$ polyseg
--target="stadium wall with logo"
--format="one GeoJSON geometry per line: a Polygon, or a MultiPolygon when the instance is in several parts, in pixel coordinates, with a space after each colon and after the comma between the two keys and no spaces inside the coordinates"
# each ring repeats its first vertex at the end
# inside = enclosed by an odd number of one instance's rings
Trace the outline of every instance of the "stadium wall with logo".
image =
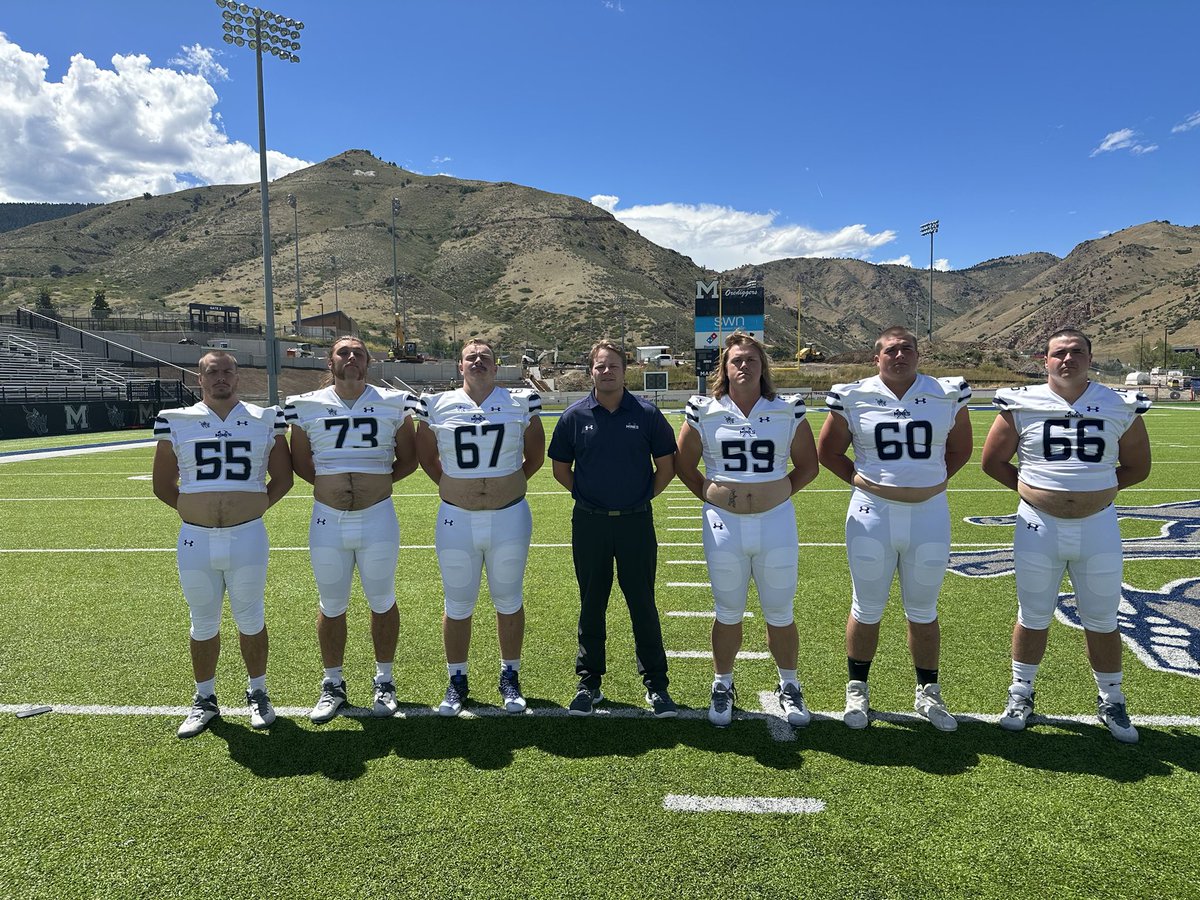
{"type": "Polygon", "coordinates": [[[120,400],[71,402],[37,402],[0,404],[0,439],[112,431],[128,428],[150,427],[157,410],[153,403],[120,400]]]}

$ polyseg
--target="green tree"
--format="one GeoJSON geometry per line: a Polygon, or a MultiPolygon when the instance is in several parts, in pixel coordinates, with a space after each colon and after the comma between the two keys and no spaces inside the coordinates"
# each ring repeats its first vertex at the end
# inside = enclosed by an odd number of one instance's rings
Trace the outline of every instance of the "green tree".
{"type": "Polygon", "coordinates": [[[102,319],[107,318],[111,312],[111,308],[106,299],[106,290],[98,288],[94,292],[91,310],[93,318],[102,319]]]}
{"type": "Polygon", "coordinates": [[[38,292],[36,302],[36,309],[39,311],[53,312],[54,306],[50,290],[46,287],[41,287],[38,292]]]}

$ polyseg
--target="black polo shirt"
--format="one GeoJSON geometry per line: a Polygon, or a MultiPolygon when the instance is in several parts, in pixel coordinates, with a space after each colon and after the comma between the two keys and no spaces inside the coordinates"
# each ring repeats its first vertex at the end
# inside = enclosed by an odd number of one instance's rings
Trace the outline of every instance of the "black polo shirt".
{"type": "Polygon", "coordinates": [[[649,503],[653,497],[654,470],[651,459],[671,455],[677,450],[676,439],[663,414],[651,403],[625,390],[617,410],[611,413],[598,402],[594,392],[574,403],[565,410],[556,425],[547,452],[551,460],[573,464],[574,484],[572,494],[574,499],[603,510],[625,510],[649,503]]]}

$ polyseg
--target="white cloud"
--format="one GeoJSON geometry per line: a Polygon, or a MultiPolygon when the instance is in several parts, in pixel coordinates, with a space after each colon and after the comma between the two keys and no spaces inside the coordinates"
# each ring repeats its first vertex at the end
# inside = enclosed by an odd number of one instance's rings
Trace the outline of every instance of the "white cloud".
{"type": "MultiPolygon", "coordinates": [[[[888,260],[883,260],[878,264],[885,265],[899,265],[914,268],[926,269],[929,267],[923,264],[919,265],[913,262],[910,254],[905,254],[899,258],[888,260]]],[[[951,267],[948,258],[939,258],[934,261],[933,267],[936,271],[945,272],[950,271],[951,267]]]]}
{"type": "Polygon", "coordinates": [[[1200,126],[1200,110],[1188,116],[1184,121],[1176,125],[1171,129],[1172,133],[1176,133],[1185,132],[1200,126]]]}
{"type": "MultiPolygon", "coordinates": [[[[47,57],[27,52],[0,32],[0,201],[110,201],[148,193],[163,194],[200,184],[245,183],[258,181],[258,150],[244,143],[232,141],[220,130],[214,108],[219,98],[205,75],[153,67],[145,55],[115,55],[108,70],[79,54],[73,56],[61,82],[46,81],[47,57]]],[[[268,176],[274,179],[312,163],[268,150],[268,176]]],[[[184,48],[187,66],[205,68],[214,75],[211,50],[184,48]]]]}
{"type": "Polygon", "coordinates": [[[198,43],[188,47],[181,47],[181,56],[168,60],[169,64],[194,73],[209,81],[229,81],[228,69],[217,62],[215,58],[221,51],[203,47],[198,43]]]}
{"type": "Polygon", "coordinates": [[[775,212],[753,213],[713,204],[662,203],[618,209],[619,196],[599,194],[590,198],[593,204],[609,211],[621,222],[655,243],[687,255],[701,265],[720,270],[785,258],[806,257],[845,257],[869,260],[873,251],[895,240],[895,231],[887,230],[872,234],[861,224],[849,225],[834,231],[824,232],[797,225],[777,225],[775,212]]]}
{"type": "Polygon", "coordinates": [[[1133,129],[1125,128],[1108,134],[1100,144],[1090,153],[1090,157],[1094,157],[1102,153],[1128,149],[1132,154],[1139,155],[1152,152],[1159,147],[1155,144],[1142,144],[1138,139],[1140,134],[1133,129]]]}
{"type": "Polygon", "coordinates": [[[436,156],[432,158],[432,162],[436,165],[440,165],[444,163],[452,161],[452,157],[446,156],[436,156]]]}

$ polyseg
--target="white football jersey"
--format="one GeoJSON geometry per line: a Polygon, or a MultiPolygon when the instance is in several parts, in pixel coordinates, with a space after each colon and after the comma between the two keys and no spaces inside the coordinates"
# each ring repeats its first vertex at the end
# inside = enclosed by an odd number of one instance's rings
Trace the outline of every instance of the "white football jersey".
{"type": "Polygon", "coordinates": [[[786,476],[791,444],[797,428],[807,413],[802,397],[794,395],[777,395],[774,401],[760,396],[748,416],[743,414],[736,404],[728,395],[717,398],[696,395],[690,398],[685,409],[686,421],[700,434],[706,475],[711,481],[741,483],[758,483],[774,481],[786,476]]]}
{"type": "Polygon", "coordinates": [[[946,481],[945,443],[959,410],[965,407],[972,395],[969,385],[960,377],[935,378],[920,373],[903,397],[897,397],[877,375],[853,383],[834,385],[827,395],[826,406],[846,421],[852,437],[855,470],[865,478],[878,485],[904,487],[930,487],[946,481]]]}
{"type": "Polygon", "coordinates": [[[998,410],[1010,412],[1019,435],[1018,456],[1020,480],[1035,488],[1066,491],[1086,491],[1107,489],[1117,485],[1116,471],[1119,455],[1119,440],[1135,419],[1150,407],[1151,401],[1139,391],[1115,390],[1090,381],[1082,394],[1073,404],[1054,393],[1047,384],[997,390],[993,404],[998,410]]]}
{"type": "Polygon", "coordinates": [[[305,430],[311,445],[316,475],[349,473],[390,474],[395,457],[395,435],[410,414],[415,398],[409,392],[378,387],[368,384],[358,398],[349,405],[337,394],[334,385],[286,399],[285,412],[287,424],[305,430]]]}
{"type": "Polygon", "coordinates": [[[227,491],[265,492],[268,460],[276,437],[287,433],[282,410],[275,406],[265,407],[239,402],[224,420],[202,402],[189,407],[162,410],[155,419],[154,437],[159,440],[170,440],[177,459],[180,479],[179,488],[181,494],[227,491]]]}
{"type": "Polygon", "coordinates": [[[422,394],[413,407],[418,420],[429,426],[435,434],[443,473],[450,477],[469,478],[506,476],[520,469],[524,460],[524,432],[530,421],[541,412],[541,397],[531,389],[507,389],[498,387],[480,404],[476,404],[463,388],[432,394],[422,394]]]}

